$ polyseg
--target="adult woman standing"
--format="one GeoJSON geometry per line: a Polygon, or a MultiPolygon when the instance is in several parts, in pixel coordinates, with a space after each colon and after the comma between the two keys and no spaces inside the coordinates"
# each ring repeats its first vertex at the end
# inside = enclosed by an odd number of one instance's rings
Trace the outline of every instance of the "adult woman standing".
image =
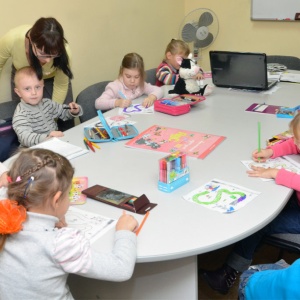
{"type": "Polygon", "coordinates": [[[33,26],[27,25],[20,26],[11,30],[0,39],[0,75],[4,65],[9,58],[12,58],[12,73],[11,88],[12,100],[19,100],[19,98],[15,93],[13,80],[15,71],[26,66],[32,66],[37,72],[39,79],[44,79],[44,93],[43,97],[51,99],[59,103],[68,103],[73,101],[72,89],[70,82],[73,76],[70,66],[70,48],[65,38],[63,29],[59,22],[54,18],[41,18],[37,20],[33,26]]]}

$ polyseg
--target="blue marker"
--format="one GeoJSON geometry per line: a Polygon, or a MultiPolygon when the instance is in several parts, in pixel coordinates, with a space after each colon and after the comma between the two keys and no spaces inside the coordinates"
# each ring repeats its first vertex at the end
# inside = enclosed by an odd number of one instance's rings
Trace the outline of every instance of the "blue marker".
{"type": "Polygon", "coordinates": [[[175,159],[175,168],[176,172],[180,172],[181,168],[181,158],[179,157],[175,159]]]}
{"type": "Polygon", "coordinates": [[[122,91],[118,91],[118,93],[122,99],[127,99],[126,95],[123,94],[122,91]]]}

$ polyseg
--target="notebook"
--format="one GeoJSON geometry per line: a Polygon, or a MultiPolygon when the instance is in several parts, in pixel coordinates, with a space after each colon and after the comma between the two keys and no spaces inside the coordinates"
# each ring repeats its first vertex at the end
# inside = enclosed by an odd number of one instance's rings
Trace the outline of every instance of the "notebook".
{"type": "Polygon", "coordinates": [[[221,51],[210,51],[210,60],[212,75],[212,80],[215,85],[219,87],[226,87],[242,89],[257,90],[266,90],[275,85],[279,81],[275,80],[268,80],[267,63],[266,54],[262,53],[239,52],[221,51]]]}

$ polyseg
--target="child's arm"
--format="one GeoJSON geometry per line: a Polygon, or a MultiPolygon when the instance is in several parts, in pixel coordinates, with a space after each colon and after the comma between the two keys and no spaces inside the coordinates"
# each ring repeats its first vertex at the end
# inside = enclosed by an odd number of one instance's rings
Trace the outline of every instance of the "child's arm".
{"type": "Polygon", "coordinates": [[[116,107],[127,107],[131,105],[131,103],[132,103],[130,99],[123,99],[119,94],[119,92],[122,88],[122,86],[118,80],[113,81],[115,82],[111,82],[106,86],[105,90],[100,97],[97,98],[95,102],[95,108],[98,109],[103,110],[107,110],[112,109],[116,107]]]}
{"type": "Polygon", "coordinates": [[[34,132],[31,126],[31,121],[28,117],[27,119],[27,113],[29,112],[23,111],[22,114],[17,106],[15,113],[13,117],[13,123],[12,121],[13,128],[17,135],[19,141],[22,146],[29,147],[38,144],[43,141],[46,140],[48,134],[46,133],[39,134],[34,132]]]}
{"type": "Polygon", "coordinates": [[[145,98],[142,105],[146,107],[147,107],[151,106],[154,102],[154,101],[163,97],[163,92],[162,88],[152,85],[149,83],[144,83],[144,94],[148,95],[149,96],[145,98]]]}
{"type": "Polygon", "coordinates": [[[156,78],[165,85],[173,85],[177,82],[179,75],[179,74],[174,73],[171,68],[167,65],[163,65],[162,67],[157,70],[156,74],[156,78]]]}

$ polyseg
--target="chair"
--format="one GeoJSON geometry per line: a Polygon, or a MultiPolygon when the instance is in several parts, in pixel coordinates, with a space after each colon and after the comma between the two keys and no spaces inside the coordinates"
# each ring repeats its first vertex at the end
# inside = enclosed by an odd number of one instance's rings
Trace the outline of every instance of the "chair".
{"type": "Polygon", "coordinates": [[[79,93],[76,99],[77,103],[82,106],[83,110],[83,115],[79,117],[81,123],[91,119],[97,116],[97,111],[95,107],[95,100],[104,92],[105,88],[110,81],[101,81],[103,82],[96,83],[86,88],[79,93]]]}
{"type": "Polygon", "coordinates": [[[19,144],[17,136],[12,127],[12,119],[15,109],[19,102],[20,101],[8,101],[6,102],[0,103],[0,121],[1,119],[0,126],[0,146],[1,144],[0,151],[0,161],[2,162],[9,158],[19,146],[19,144]]]}
{"type": "Polygon", "coordinates": [[[278,260],[282,258],[285,250],[289,252],[292,252],[300,254],[300,234],[280,233],[282,234],[275,234],[268,236],[264,237],[264,242],[267,244],[280,248],[279,257],[278,255],[278,260]]]}
{"type": "Polygon", "coordinates": [[[300,70],[300,58],[292,56],[286,56],[274,55],[271,55],[267,56],[267,63],[278,63],[284,65],[289,69],[294,70],[300,70]]]}
{"type": "Polygon", "coordinates": [[[145,71],[146,73],[146,80],[145,80],[146,82],[151,84],[154,85],[155,85],[156,81],[156,68],[152,68],[154,69],[150,69],[145,71]]]}

